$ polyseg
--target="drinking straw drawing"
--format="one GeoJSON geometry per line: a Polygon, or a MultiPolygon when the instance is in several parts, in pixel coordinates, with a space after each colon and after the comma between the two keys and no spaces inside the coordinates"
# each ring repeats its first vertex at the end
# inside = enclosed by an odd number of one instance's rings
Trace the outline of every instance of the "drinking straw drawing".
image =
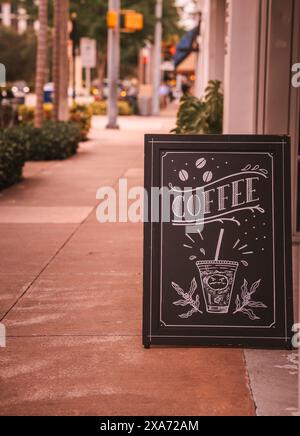
{"type": "Polygon", "coordinates": [[[223,238],[225,229],[224,231],[223,227],[220,232],[220,233],[217,246],[215,258],[215,261],[219,261],[220,254],[223,238]]]}

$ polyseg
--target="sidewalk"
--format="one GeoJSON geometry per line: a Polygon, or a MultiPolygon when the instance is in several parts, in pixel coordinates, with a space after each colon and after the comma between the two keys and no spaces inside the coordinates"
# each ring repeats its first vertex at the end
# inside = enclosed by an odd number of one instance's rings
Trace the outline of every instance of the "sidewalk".
{"type": "Polygon", "coordinates": [[[120,118],[121,131],[105,131],[105,118],[96,117],[90,141],[82,146],[77,156],[65,162],[30,163],[26,166],[24,182],[0,194],[0,318],[7,328],[8,338],[6,349],[0,349],[1,373],[0,415],[7,415],[168,415],[247,415],[262,414],[270,410],[279,414],[292,414],[296,407],[297,377],[291,367],[295,358],[291,353],[215,349],[158,349],[144,350],[141,343],[142,301],[142,225],[126,224],[99,224],[96,219],[96,192],[99,187],[116,185],[120,177],[126,177],[131,185],[143,185],[143,136],[145,132],[169,132],[174,125],[174,119],[167,116],[161,118],[120,118]]]}

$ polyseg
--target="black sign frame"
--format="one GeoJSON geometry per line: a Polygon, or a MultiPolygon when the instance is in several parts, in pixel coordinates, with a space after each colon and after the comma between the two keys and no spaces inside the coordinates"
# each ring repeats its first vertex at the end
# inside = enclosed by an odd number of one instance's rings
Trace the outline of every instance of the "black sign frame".
{"type": "MultiPolygon", "coordinates": [[[[145,189],[148,193],[148,199],[145,210],[144,239],[144,292],[143,315],[143,344],[146,349],[152,346],[216,346],[283,349],[291,349],[293,318],[292,253],[291,181],[291,145],[289,136],[243,135],[145,135],[145,189]],[[213,155],[213,153],[251,155],[265,154],[273,157],[272,162],[273,211],[272,215],[274,283],[276,283],[274,293],[274,315],[276,320],[271,327],[265,328],[256,327],[252,328],[229,326],[224,327],[214,326],[184,325],[169,326],[161,322],[161,302],[163,298],[159,296],[160,278],[162,269],[161,256],[161,233],[162,223],[147,219],[151,215],[152,207],[151,188],[162,188],[162,167],[161,160],[163,155],[174,152],[183,154],[192,153],[213,155]]],[[[173,282],[174,289],[181,295],[182,289],[173,282]]],[[[202,296],[205,296],[204,285],[201,280],[202,296]]],[[[172,269],[177,270],[180,265],[174,264],[172,269]]],[[[240,306],[244,305],[241,295],[240,298],[240,306]]],[[[181,280],[187,285],[188,280],[181,280]]],[[[251,316],[246,309],[245,313],[251,316]]]]}

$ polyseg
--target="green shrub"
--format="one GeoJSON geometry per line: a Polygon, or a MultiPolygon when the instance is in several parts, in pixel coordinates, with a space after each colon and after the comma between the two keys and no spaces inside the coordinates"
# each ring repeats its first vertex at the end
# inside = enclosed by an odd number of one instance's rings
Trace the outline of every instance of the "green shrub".
{"type": "MultiPolygon", "coordinates": [[[[9,104],[1,104],[1,99],[0,102],[0,129],[4,129],[10,126],[16,125],[18,121],[18,115],[17,111],[14,106],[15,105],[9,104]]],[[[1,89],[0,87],[0,91],[1,93],[1,89]]]]}
{"type": "Polygon", "coordinates": [[[12,141],[22,146],[25,151],[26,155],[26,160],[28,160],[29,154],[31,148],[35,147],[34,142],[39,143],[41,134],[40,136],[41,131],[34,128],[33,124],[23,124],[7,129],[5,132],[6,137],[12,141]]]}
{"type": "MultiPolygon", "coordinates": [[[[93,115],[92,110],[89,106],[84,105],[74,104],[70,110],[70,120],[78,125],[81,131],[81,141],[85,141],[87,139],[91,126],[91,120],[93,115]]],[[[33,123],[34,119],[34,114],[35,108],[32,106],[21,105],[18,110],[19,120],[23,124],[33,123]]],[[[53,111],[53,106],[50,102],[44,105],[44,117],[45,121],[49,121],[52,119],[53,111]]]]}
{"type": "Polygon", "coordinates": [[[91,125],[93,113],[92,109],[90,106],[84,105],[74,104],[70,110],[70,121],[72,121],[77,124],[80,128],[81,134],[81,141],[83,141],[87,140],[89,132],[91,128],[91,125]]]}
{"type": "MultiPolygon", "coordinates": [[[[21,105],[18,108],[19,121],[24,124],[33,123],[34,119],[35,108],[33,106],[21,105]]],[[[50,103],[46,103],[48,104],[44,104],[44,117],[45,121],[47,120],[51,120],[53,111],[53,105],[50,103]]]]}
{"type": "Polygon", "coordinates": [[[118,103],[118,107],[119,115],[122,116],[129,116],[133,114],[133,109],[127,101],[119,101],[118,103]]]}
{"type": "Polygon", "coordinates": [[[26,154],[24,146],[16,141],[14,141],[7,136],[5,132],[0,132],[0,191],[5,188],[10,186],[20,181],[22,177],[22,172],[23,168],[26,158],[26,154]]]}
{"type": "MultiPolygon", "coordinates": [[[[93,115],[99,115],[103,116],[107,114],[107,102],[105,101],[99,101],[91,104],[91,107],[93,115]]],[[[119,101],[118,104],[118,111],[120,116],[129,116],[133,114],[133,110],[129,103],[126,101],[119,101]]]]}
{"type": "Polygon", "coordinates": [[[183,95],[177,117],[177,127],[171,132],[178,134],[221,134],[223,130],[223,109],[224,99],[221,87],[221,81],[210,81],[208,86],[206,89],[204,98],[200,99],[190,95],[183,95]]]}
{"type": "Polygon", "coordinates": [[[71,122],[58,122],[46,121],[42,129],[36,129],[32,124],[18,126],[14,128],[8,129],[6,133],[9,138],[17,143],[22,145],[25,149],[27,154],[27,160],[37,161],[52,160],[63,160],[75,154],[76,154],[79,144],[81,138],[79,129],[77,125],[71,122]]]}
{"type": "Polygon", "coordinates": [[[106,101],[99,101],[91,104],[91,108],[93,113],[93,115],[100,116],[106,115],[107,109],[107,105],[106,101]]]}

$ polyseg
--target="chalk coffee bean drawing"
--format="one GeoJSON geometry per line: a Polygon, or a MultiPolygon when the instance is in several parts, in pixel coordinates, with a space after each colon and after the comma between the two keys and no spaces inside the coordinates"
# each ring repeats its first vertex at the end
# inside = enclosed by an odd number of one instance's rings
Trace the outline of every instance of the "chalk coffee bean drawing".
{"type": "Polygon", "coordinates": [[[205,158],[200,158],[202,159],[198,159],[196,163],[196,167],[199,169],[201,169],[205,167],[207,162],[205,158]]]}
{"type": "Polygon", "coordinates": [[[181,170],[179,173],[179,177],[181,181],[188,181],[189,177],[189,175],[187,171],[185,170],[181,170]]]}
{"type": "Polygon", "coordinates": [[[204,173],[203,177],[203,181],[207,183],[211,182],[213,178],[213,173],[210,171],[208,171],[204,173]]]}

